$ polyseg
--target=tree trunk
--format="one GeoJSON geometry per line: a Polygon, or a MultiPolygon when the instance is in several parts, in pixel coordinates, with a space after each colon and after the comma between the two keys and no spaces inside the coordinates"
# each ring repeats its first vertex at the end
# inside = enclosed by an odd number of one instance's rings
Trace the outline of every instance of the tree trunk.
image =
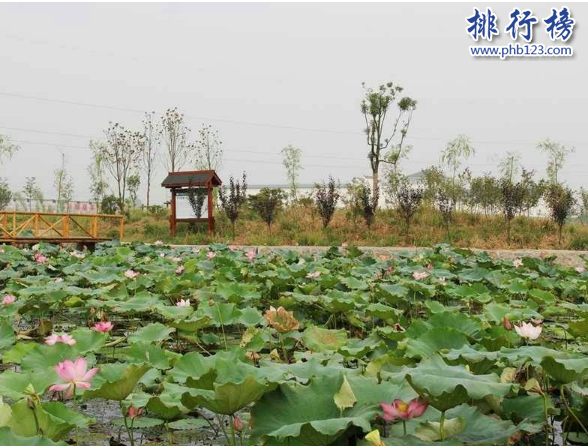
{"type": "Polygon", "coordinates": [[[379,177],[378,166],[376,166],[374,170],[373,168],[372,185],[372,197],[374,200],[374,209],[376,209],[378,205],[377,201],[375,201],[375,197],[380,194],[379,193],[379,177]]]}
{"type": "Polygon", "coordinates": [[[147,188],[146,205],[148,210],[149,210],[150,202],[150,177],[148,174],[147,179],[147,188]]]}

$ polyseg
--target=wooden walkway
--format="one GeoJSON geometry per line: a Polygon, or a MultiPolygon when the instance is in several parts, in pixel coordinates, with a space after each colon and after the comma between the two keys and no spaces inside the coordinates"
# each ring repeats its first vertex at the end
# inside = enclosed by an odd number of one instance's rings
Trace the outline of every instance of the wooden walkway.
{"type": "Polygon", "coordinates": [[[121,241],[124,233],[124,218],[120,215],[34,212],[0,211],[0,243],[21,244],[32,244],[40,242],[55,243],[71,243],[93,245],[98,242],[112,239],[114,231],[121,241]]]}

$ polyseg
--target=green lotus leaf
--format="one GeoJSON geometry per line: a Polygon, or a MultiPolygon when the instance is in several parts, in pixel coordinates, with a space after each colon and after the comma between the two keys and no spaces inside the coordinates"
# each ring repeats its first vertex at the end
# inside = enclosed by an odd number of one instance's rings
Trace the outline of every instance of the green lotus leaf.
{"type": "MultiPolygon", "coordinates": [[[[441,440],[440,422],[431,422],[427,421],[420,424],[415,430],[414,435],[425,441],[433,442],[441,440]]],[[[450,439],[464,432],[466,425],[466,421],[462,418],[457,417],[455,418],[447,419],[444,423],[444,439],[450,439]]]]}
{"type": "Polygon", "coordinates": [[[475,336],[481,329],[481,325],[474,319],[465,314],[461,313],[441,312],[443,313],[437,313],[427,320],[427,323],[434,328],[452,328],[460,332],[469,337],[475,336]]]}
{"type": "Polygon", "coordinates": [[[14,331],[12,327],[5,319],[0,322],[0,350],[6,349],[14,344],[16,340],[16,335],[15,337],[14,331]]]}
{"type": "Polygon", "coordinates": [[[162,396],[157,396],[150,398],[146,406],[148,410],[162,419],[166,421],[172,421],[182,417],[183,413],[180,407],[164,395],[162,396]]]}
{"type": "Polygon", "coordinates": [[[409,290],[405,286],[398,284],[387,284],[383,283],[378,285],[378,287],[388,302],[392,304],[402,301],[408,294],[409,290]]]}
{"type": "Polygon", "coordinates": [[[413,388],[436,409],[444,411],[461,404],[471,399],[480,400],[487,396],[503,397],[509,393],[512,385],[500,383],[500,378],[496,374],[480,375],[474,375],[462,366],[449,366],[439,357],[435,356],[427,360],[422,361],[417,367],[405,369],[391,376],[395,380],[406,379],[413,388]]]}
{"type": "Polygon", "coordinates": [[[2,427],[0,430],[0,444],[8,446],[68,446],[67,443],[61,441],[55,442],[48,438],[44,436],[37,436],[25,437],[17,435],[13,432],[7,427],[2,427]]]}
{"type": "Polygon", "coordinates": [[[194,308],[191,306],[185,307],[181,307],[174,305],[166,305],[160,304],[155,307],[156,311],[160,314],[165,318],[172,321],[172,327],[174,321],[180,321],[190,317],[194,312],[194,308]]]}
{"type": "Polygon", "coordinates": [[[73,350],[80,356],[85,356],[89,352],[98,352],[102,347],[108,337],[107,334],[103,333],[87,328],[78,328],[69,334],[76,340],[76,344],[73,346],[73,350]]]}
{"type": "Polygon", "coordinates": [[[139,329],[134,333],[128,339],[130,343],[142,342],[149,343],[156,342],[160,342],[169,337],[171,333],[175,332],[175,329],[166,326],[160,323],[152,323],[139,329]]]}
{"type": "Polygon", "coordinates": [[[303,336],[303,341],[306,347],[312,351],[316,352],[329,351],[335,351],[345,345],[347,338],[347,332],[344,330],[336,330],[326,329],[315,326],[311,326],[306,329],[303,336]]]}
{"type": "Polygon", "coordinates": [[[552,378],[561,383],[566,384],[573,382],[580,376],[588,372],[588,357],[572,358],[566,359],[547,356],[541,362],[541,366],[552,378]]]}
{"type": "Polygon", "coordinates": [[[569,328],[571,333],[576,337],[581,337],[588,338],[588,318],[586,318],[581,320],[572,322],[569,323],[569,328]]]}
{"type": "Polygon", "coordinates": [[[5,352],[2,358],[4,363],[10,363],[19,364],[24,356],[32,350],[38,347],[40,345],[33,342],[17,342],[11,349],[5,352]]]}
{"type": "Polygon", "coordinates": [[[147,371],[152,368],[148,365],[143,365],[139,366],[134,364],[126,367],[122,364],[108,364],[100,367],[100,371],[93,379],[92,384],[95,389],[87,390],[83,393],[83,398],[86,399],[100,398],[109,400],[120,401],[124,400],[134,389],[139,381],[147,371]]]}
{"type": "Polygon", "coordinates": [[[206,316],[210,318],[213,326],[219,327],[222,325],[230,325],[236,323],[241,314],[241,310],[238,309],[234,303],[216,303],[212,306],[207,302],[202,302],[195,314],[199,317],[206,316]]]}
{"type": "Polygon", "coordinates": [[[7,370],[0,374],[0,394],[9,398],[16,400],[23,398],[27,395],[27,389],[30,385],[37,393],[42,394],[51,385],[57,382],[58,378],[56,372],[52,368],[48,370],[36,371],[16,372],[12,370],[7,370]]]}
{"type": "MultiPolygon", "coordinates": [[[[183,320],[178,320],[170,323],[171,326],[176,328],[178,331],[186,333],[194,333],[198,331],[211,325],[212,321],[211,317],[205,316],[193,316],[183,320]]],[[[175,307],[178,308],[183,308],[181,307],[175,307]]]]}
{"type": "Polygon", "coordinates": [[[277,385],[276,383],[260,382],[253,374],[245,377],[243,381],[237,382],[227,382],[223,384],[214,383],[214,390],[200,389],[191,389],[183,395],[181,400],[183,405],[190,409],[200,406],[204,407],[216,413],[231,415],[258,400],[267,392],[273,390],[277,385]]]}
{"type": "Polygon", "coordinates": [[[170,358],[161,347],[149,343],[141,342],[134,342],[129,348],[124,349],[123,353],[129,363],[142,364],[148,364],[158,369],[164,370],[169,368],[170,358]]]}
{"type": "Polygon", "coordinates": [[[251,410],[252,441],[273,439],[279,442],[286,440],[295,440],[310,446],[325,446],[334,442],[354,425],[367,433],[371,430],[371,421],[379,411],[378,403],[389,394],[391,399],[397,393],[398,387],[390,383],[379,384],[374,380],[368,378],[347,376],[348,382],[357,401],[353,406],[341,411],[335,403],[334,397],[340,390],[344,381],[344,374],[328,374],[313,378],[308,385],[293,383],[284,383],[272,392],[266,394],[251,410]]]}
{"type": "Polygon", "coordinates": [[[12,417],[12,409],[11,409],[9,404],[3,402],[3,400],[0,396],[0,427],[3,427],[8,425],[12,417]]]}
{"type": "Polygon", "coordinates": [[[431,357],[437,353],[453,349],[459,349],[469,344],[466,337],[460,332],[452,328],[433,328],[418,338],[416,339],[408,339],[407,342],[406,356],[412,358],[427,358],[431,357]]]}
{"type": "MultiPolygon", "coordinates": [[[[537,394],[530,394],[526,395],[522,395],[512,398],[505,398],[502,403],[503,411],[505,416],[519,422],[526,420],[537,423],[544,423],[545,419],[544,408],[544,401],[542,396],[537,394]]],[[[553,401],[549,396],[547,399],[547,409],[549,415],[555,415],[559,414],[559,409],[555,408],[553,401]]]]}
{"type": "Polygon", "coordinates": [[[12,417],[9,422],[9,426],[16,435],[27,437],[32,437],[37,435],[37,425],[42,433],[52,440],[57,441],[63,439],[70,431],[76,427],[85,428],[93,421],[79,413],[69,410],[63,403],[57,402],[45,402],[40,405],[36,405],[33,411],[29,406],[27,400],[22,399],[11,406],[12,412],[12,417]]]}

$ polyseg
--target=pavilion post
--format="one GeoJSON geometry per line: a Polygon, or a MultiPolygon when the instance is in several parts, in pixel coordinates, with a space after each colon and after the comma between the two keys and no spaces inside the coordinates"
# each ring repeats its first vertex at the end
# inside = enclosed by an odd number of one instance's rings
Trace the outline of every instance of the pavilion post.
{"type": "Polygon", "coordinates": [[[171,205],[170,226],[170,232],[172,237],[175,237],[176,231],[176,189],[172,187],[171,192],[171,205]]]}
{"type": "Polygon", "coordinates": [[[213,189],[211,184],[209,184],[207,189],[208,209],[208,230],[209,234],[213,234],[215,227],[214,223],[213,210],[213,200],[212,193],[213,189]]]}

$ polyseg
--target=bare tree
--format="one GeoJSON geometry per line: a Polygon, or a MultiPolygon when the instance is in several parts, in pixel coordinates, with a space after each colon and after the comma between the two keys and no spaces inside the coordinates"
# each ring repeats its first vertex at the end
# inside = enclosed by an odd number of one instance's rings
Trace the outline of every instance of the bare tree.
{"type": "Polygon", "coordinates": [[[134,171],[137,167],[144,149],[145,143],[145,138],[143,134],[139,132],[134,132],[124,129],[124,127],[117,123],[111,124],[110,127],[105,131],[107,143],[101,149],[101,153],[104,165],[106,169],[116,181],[118,205],[121,213],[125,213],[125,202],[128,178],[134,171]]]}
{"type": "Polygon", "coordinates": [[[178,171],[184,166],[188,159],[191,148],[187,141],[190,130],[185,124],[184,119],[184,115],[175,108],[170,108],[161,116],[161,127],[159,130],[161,138],[165,145],[167,151],[165,160],[167,169],[172,172],[178,171]]]}
{"type": "Polygon", "coordinates": [[[193,146],[195,159],[195,165],[198,170],[218,170],[222,164],[223,152],[222,142],[218,131],[213,129],[211,125],[203,125],[198,132],[198,138],[193,146]]]}
{"type": "Polygon", "coordinates": [[[366,126],[365,131],[369,148],[368,157],[372,171],[372,196],[378,196],[379,167],[381,163],[386,163],[391,165],[395,172],[399,161],[403,156],[407,148],[404,143],[412,117],[412,113],[416,109],[417,101],[408,97],[398,98],[403,88],[390,82],[384,85],[380,85],[378,89],[366,88],[364,83],[365,96],[361,104],[361,111],[364,117],[366,126]],[[398,115],[391,129],[386,136],[385,124],[388,113],[395,102],[399,111],[398,115]],[[401,139],[394,145],[393,141],[398,132],[401,139]]]}
{"type": "Polygon", "coordinates": [[[154,123],[155,116],[155,112],[151,112],[149,113],[145,113],[145,117],[143,121],[143,133],[145,140],[145,147],[142,155],[141,164],[146,176],[146,205],[148,209],[150,205],[150,189],[153,176],[156,170],[156,162],[159,152],[159,147],[161,140],[161,132],[156,123],[154,123]]]}

